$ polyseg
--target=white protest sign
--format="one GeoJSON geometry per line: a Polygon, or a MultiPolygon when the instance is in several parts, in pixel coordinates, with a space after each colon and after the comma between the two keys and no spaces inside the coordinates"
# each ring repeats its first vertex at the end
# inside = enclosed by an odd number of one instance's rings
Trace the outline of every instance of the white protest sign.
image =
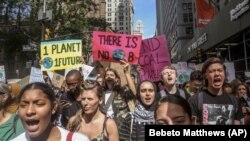
{"type": "Polygon", "coordinates": [[[83,68],[82,71],[84,78],[84,82],[86,80],[94,68],[94,67],[87,65],[83,65],[82,68],[83,68]]]}
{"type": "Polygon", "coordinates": [[[0,66],[0,81],[5,82],[6,81],[5,72],[4,66],[0,66]]]}
{"type": "Polygon", "coordinates": [[[54,73],[50,71],[47,71],[48,77],[49,75],[50,80],[54,79],[53,78],[54,73]]]}
{"type": "Polygon", "coordinates": [[[45,82],[43,78],[43,74],[41,70],[41,69],[33,67],[32,66],[30,76],[29,83],[38,82],[46,83],[45,82]]]}
{"type": "Polygon", "coordinates": [[[226,75],[229,82],[230,82],[235,79],[235,72],[234,63],[232,62],[225,62],[224,64],[226,67],[226,75]]]}

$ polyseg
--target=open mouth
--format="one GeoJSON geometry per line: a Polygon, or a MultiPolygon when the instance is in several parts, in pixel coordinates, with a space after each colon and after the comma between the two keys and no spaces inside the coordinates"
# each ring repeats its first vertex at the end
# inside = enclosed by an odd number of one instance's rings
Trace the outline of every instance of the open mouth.
{"type": "Polygon", "coordinates": [[[39,120],[31,119],[30,120],[26,120],[26,125],[27,129],[29,132],[33,132],[37,130],[39,126],[39,122],[41,122],[39,120]]]}
{"type": "Polygon", "coordinates": [[[169,77],[168,79],[169,81],[173,80],[173,78],[169,77]]]}
{"type": "Polygon", "coordinates": [[[147,102],[151,102],[151,98],[145,98],[146,103],[147,102]]]}
{"type": "Polygon", "coordinates": [[[221,81],[222,82],[220,78],[216,78],[216,80],[215,78],[213,82],[215,86],[217,86],[221,85],[221,81]]]}

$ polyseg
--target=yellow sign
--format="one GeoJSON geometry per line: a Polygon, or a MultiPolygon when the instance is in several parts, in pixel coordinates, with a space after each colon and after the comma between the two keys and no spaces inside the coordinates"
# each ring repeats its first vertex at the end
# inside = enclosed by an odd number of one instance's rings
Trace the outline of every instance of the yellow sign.
{"type": "Polygon", "coordinates": [[[81,40],[64,40],[60,41],[57,41],[41,42],[41,49],[40,47],[41,59],[42,62],[41,67],[42,71],[53,70],[59,70],[69,68],[74,68],[81,67],[82,63],[80,57],[81,59],[82,53],[82,44],[81,40]]]}

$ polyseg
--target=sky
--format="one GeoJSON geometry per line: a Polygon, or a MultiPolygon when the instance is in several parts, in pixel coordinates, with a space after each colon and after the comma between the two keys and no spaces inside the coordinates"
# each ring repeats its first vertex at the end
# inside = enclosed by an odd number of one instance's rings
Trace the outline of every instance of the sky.
{"type": "Polygon", "coordinates": [[[142,20],[143,24],[143,30],[144,34],[143,35],[144,39],[150,38],[154,36],[156,29],[156,7],[155,2],[157,0],[134,0],[134,22],[135,24],[138,19],[142,20]]]}

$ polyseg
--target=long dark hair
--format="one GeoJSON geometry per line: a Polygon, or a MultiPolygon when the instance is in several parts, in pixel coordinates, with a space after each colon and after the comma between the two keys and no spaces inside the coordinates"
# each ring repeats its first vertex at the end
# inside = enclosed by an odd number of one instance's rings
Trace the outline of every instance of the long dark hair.
{"type": "MultiPolygon", "coordinates": [[[[33,82],[35,83],[31,83],[25,86],[20,92],[17,98],[18,103],[20,103],[21,99],[23,95],[27,90],[31,90],[38,89],[42,91],[48,98],[50,101],[52,106],[54,105],[52,104],[56,101],[56,97],[54,92],[50,87],[50,86],[44,83],[38,82],[33,82]]],[[[55,115],[54,113],[51,118],[51,122],[53,122],[56,118],[58,114],[58,110],[59,111],[57,108],[55,115]]],[[[54,108],[53,106],[52,108],[54,108]]]]}
{"type": "MultiPolygon", "coordinates": [[[[116,91],[120,91],[121,87],[121,79],[118,73],[115,69],[109,68],[108,68],[105,73],[104,81],[106,78],[106,73],[109,71],[113,72],[115,75],[117,80],[114,84],[114,90],[116,91]]],[[[106,81],[105,83],[104,90],[107,90],[108,88],[106,81]]]]}

